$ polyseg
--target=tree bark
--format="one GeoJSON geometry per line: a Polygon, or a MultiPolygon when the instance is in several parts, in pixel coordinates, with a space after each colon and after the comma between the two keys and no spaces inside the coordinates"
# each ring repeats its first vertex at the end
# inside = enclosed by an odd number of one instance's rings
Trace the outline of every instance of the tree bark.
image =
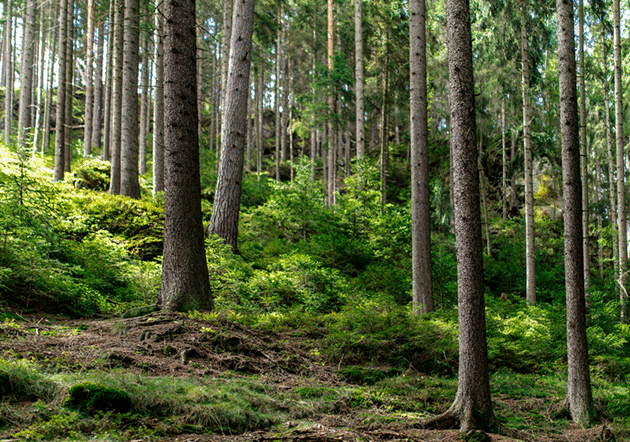
{"type": "Polygon", "coordinates": [[[164,68],[164,27],[162,11],[162,3],[158,0],[156,8],[155,23],[156,32],[155,39],[155,70],[156,80],[154,106],[154,123],[153,146],[153,196],[155,197],[158,192],[164,191],[164,155],[165,151],[164,128],[164,68]]]}
{"type": "Polygon", "coordinates": [[[573,420],[580,426],[588,426],[595,416],[590,382],[586,327],[582,230],[582,189],[580,175],[580,154],[576,83],[576,74],[573,11],[573,2],[569,0],[556,0],[557,14],[558,54],[559,87],[564,207],[564,240],[566,295],[568,375],[567,390],[567,404],[573,420]]]}
{"type": "MultiPolygon", "coordinates": [[[[335,113],[335,99],[334,86],[330,83],[328,93],[328,106],[329,110],[328,131],[328,173],[327,190],[328,203],[331,207],[335,205],[336,173],[336,151],[335,128],[332,118],[335,113]]],[[[334,69],[334,11],[333,0],[328,0],[327,5],[327,59],[329,74],[329,79],[332,84],[332,75],[330,74],[334,69]]]]}
{"type": "Polygon", "coordinates": [[[198,309],[212,309],[213,304],[205,255],[201,207],[201,196],[199,150],[197,127],[196,84],[196,13],[194,0],[167,0],[163,2],[165,39],[164,68],[165,182],[165,212],[164,255],[162,269],[162,281],[158,304],[165,311],[186,311],[198,309]]]}
{"type": "Polygon", "coordinates": [[[94,0],[87,0],[87,20],[86,43],[86,69],[85,73],[86,83],[86,96],[85,107],[84,130],[84,157],[91,156],[91,141],[93,120],[94,82],[93,74],[94,54],[93,50],[94,42],[94,0]]]}
{"type": "Polygon", "coordinates": [[[39,74],[38,75],[38,85],[36,89],[35,110],[34,135],[32,146],[32,156],[35,157],[38,151],[41,135],[42,120],[44,115],[43,92],[47,86],[46,63],[46,56],[50,34],[50,29],[44,30],[45,24],[44,17],[44,13],[47,8],[40,4],[39,25],[39,38],[40,42],[39,46],[38,65],[39,74]]]}
{"type": "Polygon", "coordinates": [[[52,51],[50,52],[48,68],[48,87],[46,95],[43,128],[44,130],[42,140],[41,153],[43,157],[45,152],[50,146],[50,131],[51,133],[50,115],[53,91],[54,69],[55,57],[57,53],[57,49],[58,39],[54,38],[54,33],[52,37],[52,51]]]}
{"type": "Polygon", "coordinates": [[[428,127],[426,69],[426,16],[424,0],[411,0],[409,4],[410,16],[410,124],[411,138],[410,147],[411,151],[412,233],[412,286],[414,311],[426,313],[434,311],[431,258],[430,209],[428,127]]]}
{"type": "Polygon", "coordinates": [[[124,27],[124,0],[115,0],[114,7],[114,37],[112,42],[113,54],[111,113],[110,146],[109,150],[111,155],[110,189],[108,193],[115,194],[120,194],[121,174],[121,146],[123,81],[124,27]]]}
{"type": "Polygon", "coordinates": [[[103,117],[103,66],[104,56],[105,26],[103,20],[98,27],[97,53],[96,60],[96,70],[94,80],[95,84],[94,93],[93,118],[92,126],[91,143],[92,148],[100,148],[101,140],[101,129],[103,117]]]}
{"type": "Polygon", "coordinates": [[[73,108],[74,86],[74,23],[73,18],[74,2],[70,1],[68,7],[66,47],[66,82],[65,93],[64,144],[64,166],[65,172],[71,172],[71,168],[73,153],[73,108]]]}
{"type": "Polygon", "coordinates": [[[504,222],[507,221],[507,216],[508,212],[507,205],[507,154],[506,139],[505,104],[505,98],[503,95],[501,102],[501,126],[502,148],[502,218],[504,222]]]}
{"type": "Polygon", "coordinates": [[[389,74],[388,70],[389,58],[388,48],[386,50],[383,85],[382,95],[381,116],[381,147],[380,170],[380,211],[383,215],[385,206],[387,202],[387,174],[389,158],[388,127],[387,100],[389,85],[389,74]]]}
{"type": "Polygon", "coordinates": [[[579,0],[578,4],[579,26],[579,47],[578,51],[579,55],[579,85],[580,93],[579,104],[580,124],[579,128],[580,132],[580,144],[582,152],[581,157],[582,200],[582,222],[583,244],[584,283],[587,302],[588,305],[590,286],[590,265],[589,242],[589,221],[588,198],[588,172],[587,168],[588,156],[588,150],[586,132],[586,124],[587,120],[586,109],[585,74],[584,51],[584,21],[583,0],[579,0]]]}
{"type": "Polygon", "coordinates": [[[61,103],[65,103],[66,85],[66,62],[67,30],[68,24],[67,22],[68,0],[60,0],[59,15],[58,75],[56,114],[55,133],[55,156],[53,177],[53,181],[60,181],[64,179],[65,152],[64,145],[65,106],[61,103]]]}
{"type": "Polygon", "coordinates": [[[258,78],[256,90],[257,94],[257,106],[258,118],[256,119],[258,127],[257,130],[257,177],[259,183],[262,171],[262,158],[264,150],[263,121],[264,116],[263,101],[265,84],[264,83],[264,63],[260,62],[258,73],[258,78]]]}
{"type": "Polygon", "coordinates": [[[234,253],[238,253],[238,225],[242,184],[244,155],[244,150],[246,142],[247,106],[247,96],[249,92],[249,83],[251,64],[251,54],[255,0],[236,0],[232,35],[226,99],[222,125],[221,148],[221,160],[219,166],[215,197],[209,228],[209,232],[217,235],[222,238],[231,246],[234,253]]]}
{"type": "Polygon", "coordinates": [[[362,159],[364,155],[365,136],[364,107],[364,79],[363,48],[362,25],[362,0],[354,0],[355,16],[354,14],[355,30],[355,80],[356,112],[355,118],[356,120],[356,155],[358,160],[362,159]]]}
{"type": "Polygon", "coordinates": [[[22,60],[20,74],[19,116],[18,121],[18,147],[21,149],[27,149],[26,143],[31,127],[32,117],[31,119],[32,109],[31,105],[33,70],[35,54],[34,55],[36,16],[35,0],[26,0],[26,7],[24,17],[24,21],[22,51],[22,60]]]}
{"type": "Polygon", "coordinates": [[[5,87],[5,104],[4,109],[5,113],[4,122],[4,138],[6,146],[11,144],[11,125],[13,114],[13,91],[14,87],[13,76],[12,39],[13,33],[12,27],[13,19],[13,4],[12,0],[7,0],[6,6],[5,23],[4,56],[4,61],[3,65],[4,69],[5,87]]]}
{"type": "Polygon", "coordinates": [[[149,117],[150,97],[149,92],[151,64],[149,54],[149,37],[143,34],[142,43],[142,73],[141,88],[142,92],[140,110],[140,123],[139,146],[139,174],[142,175],[146,173],[147,149],[147,143],[149,124],[149,117]]]}
{"type": "Polygon", "coordinates": [[[113,108],[112,104],[113,96],[114,68],[113,63],[115,48],[114,49],[115,9],[115,1],[110,1],[108,21],[108,39],[107,70],[105,88],[104,113],[103,130],[103,152],[102,156],[104,161],[109,161],[111,153],[110,147],[111,143],[112,115],[113,108]]]}

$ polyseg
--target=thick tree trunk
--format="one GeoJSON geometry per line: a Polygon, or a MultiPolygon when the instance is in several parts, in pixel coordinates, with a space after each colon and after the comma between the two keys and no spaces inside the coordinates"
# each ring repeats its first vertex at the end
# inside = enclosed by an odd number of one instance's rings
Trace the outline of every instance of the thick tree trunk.
{"type": "Polygon", "coordinates": [[[617,170],[618,231],[619,235],[618,245],[619,249],[618,253],[619,259],[619,272],[618,282],[621,286],[620,295],[621,312],[620,316],[623,323],[629,322],[628,311],[628,299],[626,291],[627,271],[627,242],[625,196],[624,153],[623,130],[623,111],[621,62],[620,11],[619,0],[613,0],[614,32],[614,57],[615,97],[616,132],[617,170]]]}
{"type": "Polygon", "coordinates": [[[94,56],[93,48],[94,44],[94,0],[87,0],[87,20],[86,43],[86,69],[85,73],[86,85],[85,116],[84,121],[84,157],[91,156],[91,141],[93,120],[94,90],[93,66],[94,56]]]}
{"type": "Polygon", "coordinates": [[[167,0],[163,3],[165,36],[164,47],[164,83],[165,167],[165,194],[164,255],[162,269],[162,281],[158,304],[162,309],[170,311],[186,311],[200,309],[211,309],[213,305],[205,255],[201,207],[201,196],[199,150],[197,127],[196,84],[196,13],[194,0],[167,0]]]}
{"type": "Polygon", "coordinates": [[[65,106],[61,103],[65,103],[66,85],[66,47],[68,43],[66,39],[68,23],[67,22],[68,0],[60,0],[59,17],[58,73],[57,100],[56,111],[55,136],[55,156],[53,177],[53,181],[60,181],[64,179],[65,152],[64,145],[65,106]]]}
{"type": "Polygon", "coordinates": [[[354,14],[355,30],[355,85],[356,107],[355,117],[356,123],[356,155],[358,160],[362,159],[364,155],[365,136],[364,132],[365,128],[364,117],[364,82],[363,49],[362,24],[362,0],[354,0],[355,16],[354,14]]]}
{"type": "Polygon", "coordinates": [[[226,87],[227,89],[228,73],[232,29],[233,9],[234,0],[224,0],[223,17],[223,29],[222,50],[222,54],[221,58],[222,62],[221,79],[221,113],[223,113],[225,109],[226,87]]]}
{"type": "Polygon", "coordinates": [[[139,16],[140,4],[139,0],[125,0],[124,27],[123,87],[122,100],[122,109],[121,114],[122,118],[121,159],[121,177],[120,194],[134,198],[140,198],[139,173],[139,136],[138,81],[139,45],[139,16]]]}
{"type": "Polygon", "coordinates": [[[251,65],[251,54],[255,0],[236,0],[232,35],[226,99],[222,125],[221,148],[221,160],[219,166],[215,197],[209,228],[209,232],[217,235],[222,238],[231,246],[234,253],[238,253],[238,224],[240,209],[247,118],[246,110],[249,91],[249,81],[251,65]]]}
{"type": "Polygon", "coordinates": [[[121,164],[122,110],[123,81],[124,25],[124,0],[115,0],[114,7],[114,37],[112,42],[113,54],[111,113],[110,143],[111,165],[109,194],[120,194],[121,174],[121,164]]]}
{"type": "Polygon", "coordinates": [[[164,24],[163,22],[161,1],[158,0],[156,9],[155,22],[156,33],[155,38],[155,72],[156,80],[154,104],[154,123],[153,146],[153,197],[159,192],[164,191],[164,160],[165,162],[164,117],[165,106],[164,99],[164,44],[163,33],[164,24]]]}
{"type": "Polygon", "coordinates": [[[410,145],[411,167],[412,219],[412,286],[414,311],[427,313],[434,311],[431,258],[429,169],[428,164],[429,159],[426,69],[427,64],[426,55],[426,16],[424,0],[412,0],[409,5],[410,15],[410,123],[411,141],[410,145]]]}
{"type": "Polygon", "coordinates": [[[566,293],[568,377],[567,388],[567,404],[573,420],[580,426],[588,426],[595,416],[590,381],[586,327],[582,230],[582,189],[580,175],[580,152],[577,104],[573,9],[573,2],[569,0],[557,0],[558,57],[560,112],[564,207],[564,241],[566,293]]]}
{"type": "Polygon", "coordinates": [[[34,66],[35,27],[36,15],[35,0],[26,0],[26,7],[24,17],[23,39],[22,46],[22,59],[20,75],[19,114],[18,123],[18,145],[20,149],[27,149],[26,142],[30,131],[32,119],[31,116],[32,112],[31,101],[33,83],[32,83],[34,66]]]}
{"type": "Polygon", "coordinates": [[[525,192],[525,212],[526,234],[526,299],[528,304],[536,304],[535,256],[534,210],[533,187],[533,177],[531,135],[531,119],[529,91],[529,70],[527,24],[528,12],[526,8],[527,3],[522,3],[521,18],[521,44],[522,78],[523,118],[524,158],[525,192]]]}

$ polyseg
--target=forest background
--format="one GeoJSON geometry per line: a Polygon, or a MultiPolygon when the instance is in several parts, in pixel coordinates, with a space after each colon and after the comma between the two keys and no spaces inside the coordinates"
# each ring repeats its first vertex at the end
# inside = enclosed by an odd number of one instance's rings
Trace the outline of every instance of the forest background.
{"type": "MultiPolygon", "coordinates": [[[[437,2],[427,4],[427,55],[432,294],[437,312],[417,316],[412,305],[412,268],[409,13],[405,2],[372,1],[362,4],[360,40],[364,46],[357,58],[355,4],[334,3],[333,57],[328,56],[327,9],[316,2],[279,3],[258,1],[253,24],[252,69],[238,239],[230,248],[216,235],[207,237],[205,250],[215,310],[198,321],[236,321],[255,330],[270,330],[309,340],[311,352],[333,366],[337,377],[366,386],[352,393],[343,407],[369,409],[379,401],[388,405],[388,417],[368,416],[364,421],[408,425],[409,413],[444,412],[455,385],[447,381],[457,373],[457,282],[449,142],[445,5],[437,2]],[[364,111],[359,113],[359,80],[364,86],[364,111]],[[422,387],[429,392],[422,408],[416,395],[422,387]]],[[[156,303],[160,287],[164,216],[159,95],[160,22],[156,4],[138,3],[137,25],[127,23],[133,3],[3,3],[2,83],[5,87],[0,207],[3,232],[0,271],[6,334],[39,335],[28,316],[50,312],[75,317],[116,317],[132,308],[156,303]],[[125,84],[124,63],[135,66],[136,83],[125,84]],[[136,118],[122,117],[131,102],[136,104],[136,118]],[[126,29],[137,29],[138,40],[123,39],[126,29]]],[[[476,88],[477,141],[484,242],[484,273],[489,356],[494,396],[523,399],[535,412],[508,409],[497,413],[502,423],[548,438],[571,427],[562,409],[567,364],[557,45],[554,5],[542,2],[515,4],[479,1],[470,3],[476,88]]],[[[600,419],[621,437],[628,434],[629,327],[626,322],[625,178],[627,166],[624,151],[623,58],[613,59],[613,39],[622,55],[627,41],[619,31],[619,5],[594,2],[578,9],[585,51],[579,50],[582,110],[585,285],[589,307],[587,332],[595,402],[600,419]],[[610,89],[618,90],[613,114],[610,89]],[[617,63],[620,79],[612,81],[617,63]]],[[[204,224],[210,223],[220,159],[221,102],[227,80],[226,35],[230,35],[231,4],[197,4],[197,73],[199,150],[204,224]]],[[[5,350],[2,369],[12,387],[2,393],[9,402],[24,390],[33,399],[19,420],[10,407],[3,407],[3,428],[22,437],[45,438],[51,422],[82,435],[96,431],[59,404],[43,414],[41,403],[63,397],[79,379],[51,376],[55,372],[72,372],[70,363],[5,350]]],[[[186,430],[237,432],[275,425],[287,417],[283,409],[249,427],[234,420],[217,428],[199,424],[186,430]]],[[[101,434],[140,431],[118,417],[101,434]]],[[[178,432],[160,425],[141,424],[156,435],[178,432]]],[[[131,391],[135,408],[143,408],[137,392],[131,391]]],[[[331,410],[315,407],[310,419],[331,410]]],[[[102,362],[89,369],[104,370],[102,362]]]]}

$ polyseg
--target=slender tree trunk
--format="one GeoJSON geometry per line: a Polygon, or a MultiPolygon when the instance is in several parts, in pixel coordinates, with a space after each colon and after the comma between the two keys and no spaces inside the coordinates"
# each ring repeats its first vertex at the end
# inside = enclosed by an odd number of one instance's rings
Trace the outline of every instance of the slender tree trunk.
{"type": "Polygon", "coordinates": [[[256,88],[257,94],[257,107],[258,115],[257,122],[258,126],[257,135],[257,173],[258,181],[259,183],[262,171],[262,159],[264,151],[263,121],[264,115],[264,107],[263,109],[264,101],[264,63],[262,60],[259,65],[258,76],[258,83],[256,88]]]}
{"type": "Polygon", "coordinates": [[[364,155],[365,136],[364,131],[365,127],[364,118],[364,82],[363,49],[362,22],[362,0],[354,0],[355,16],[354,14],[355,30],[355,85],[356,107],[356,155],[358,160],[362,159],[364,155]]]}
{"type": "Polygon", "coordinates": [[[59,15],[59,29],[58,33],[59,37],[58,54],[58,78],[57,95],[55,133],[55,156],[53,177],[53,181],[60,181],[64,179],[65,152],[64,143],[65,106],[66,82],[66,61],[67,31],[68,23],[67,21],[69,0],[60,0],[59,15]]]}
{"type": "Polygon", "coordinates": [[[104,116],[103,129],[103,154],[102,156],[104,161],[109,161],[111,153],[111,142],[112,116],[113,108],[112,104],[113,96],[114,70],[114,64],[113,64],[115,48],[114,40],[115,34],[115,1],[110,1],[110,5],[108,23],[108,35],[107,39],[108,55],[105,91],[104,116]]]}
{"type": "Polygon", "coordinates": [[[387,52],[385,59],[383,86],[382,95],[381,118],[381,143],[380,174],[380,208],[381,214],[384,213],[384,209],[387,202],[387,172],[389,159],[388,138],[387,109],[387,98],[389,91],[389,74],[388,70],[389,58],[389,53],[387,52]]]}
{"type": "Polygon", "coordinates": [[[13,4],[12,0],[7,0],[6,8],[4,54],[4,64],[3,64],[5,71],[4,75],[6,80],[5,87],[5,116],[4,120],[5,124],[4,137],[6,146],[11,144],[10,135],[11,137],[11,125],[13,114],[13,90],[14,86],[13,77],[13,65],[12,48],[13,32],[12,28],[13,20],[13,4]]]}
{"type": "Polygon", "coordinates": [[[112,43],[113,51],[112,91],[111,108],[110,148],[111,160],[110,186],[109,193],[114,194],[119,194],[121,185],[121,159],[122,117],[123,83],[123,52],[124,33],[125,29],[124,24],[124,0],[115,0],[114,9],[114,38],[112,43]]]}
{"type": "Polygon", "coordinates": [[[280,75],[281,87],[281,103],[282,107],[280,133],[280,142],[281,160],[286,161],[288,156],[287,153],[287,130],[288,108],[288,77],[287,73],[286,36],[286,21],[284,18],[284,6],[281,9],[281,17],[280,21],[281,25],[280,56],[280,67],[281,71],[280,75]]]}
{"type": "Polygon", "coordinates": [[[280,139],[281,135],[281,119],[279,107],[280,99],[280,86],[281,64],[281,30],[278,28],[276,44],[275,67],[274,94],[275,92],[274,101],[275,131],[275,161],[276,181],[280,181],[280,151],[281,143],[280,139]]]}
{"type": "Polygon", "coordinates": [[[85,75],[86,81],[85,121],[84,128],[84,157],[91,156],[91,141],[93,120],[94,92],[94,87],[93,68],[94,54],[93,50],[94,44],[94,0],[87,0],[87,20],[86,43],[86,71],[85,75]]]}
{"type": "MultiPolygon", "coordinates": [[[[598,237],[598,261],[599,275],[600,279],[604,279],[604,273],[603,264],[604,260],[603,251],[603,218],[601,212],[598,211],[597,215],[598,237]]],[[[598,207],[602,198],[602,185],[601,181],[602,171],[600,163],[594,152],[594,161],[596,170],[595,177],[595,203],[598,207]]]]}
{"type": "Polygon", "coordinates": [[[531,119],[529,91],[529,66],[528,51],[527,22],[528,12],[526,8],[527,3],[523,3],[521,14],[521,43],[522,77],[523,117],[523,129],[524,147],[525,201],[526,241],[526,299],[529,304],[536,304],[535,256],[534,210],[533,189],[533,177],[531,135],[531,119]]]}
{"type": "MultiPolygon", "coordinates": [[[[218,98],[219,93],[216,82],[216,75],[210,75],[211,98],[211,113],[210,140],[209,147],[211,151],[215,149],[215,139],[217,130],[216,117],[218,113],[217,96],[218,98]]],[[[211,70],[213,73],[217,71],[217,58],[215,50],[216,44],[210,45],[211,66],[211,70]]]]}
{"type": "Polygon", "coordinates": [[[621,62],[620,11],[619,0],[613,0],[614,32],[614,59],[615,91],[616,137],[617,165],[618,223],[618,228],[619,238],[618,242],[619,252],[619,283],[622,288],[620,291],[620,296],[621,312],[620,316],[623,323],[628,323],[628,301],[625,287],[627,279],[627,241],[625,197],[624,149],[623,138],[623,110],[621,62]]]}
{"type": "Polygon", "coordinates": [[[22,59],[20,75],[19,114],[18,123],[18,145],[20,149],[27,149],[26,142],[31,127],[32,115],[31,101],[33,84],[32,83],[34,66],[35,50],[34,52],[35,40],[36,15],[35,0],[26,0],[26,8],[24,16],[24,21],[22,49],[22,59]]]}
{"type": "Polygon", "coordinates": [[[71,0],[69,3],[67,23],[66,68],[65,108],[64,129],[64,166],[65,172],[71,172],[71,167],[73,156],[73,134],[72,130],[73,124],[73,109],[74,85],[74,13],[74,4],[71,0]]]}
{"type": "Polygon", "coordinates": [[[231,246],[234,253],[238,253],[238,225],[242,184],[243,166],[247,118],[246,112],[250,81],[251,55],[255,0],[236,0],[232,35],[226,99],[223,117],[221,143],[221,161],[219,166],[217,183],[213,208],[208,232],[216,234],[223,239],[231,246]]]}
{"type": "MultiPolygon", "coordinates": [[[[246,170],[251,173],[252,167],[252,148],[253,144],[252,129],[252,101],[251,92],[247,96],[247,102],[246,113],[247,117],[246,132],[246,170]]],[[[255,90],[254,85],[255,81],[251,81],[250,90],[255,90]]]]}
{"type": "Polygon", "coordinates": [[[507,215],[508,211],[507,206],[507,158],[506,135],[505,104],[505,98],[503,95],[501,103],[501,124],[502,146],[502,218],[504,222],[507,221],[507,215]]]}
{"type": "Polygon", "coordinates": [[[573,420],[580,426],[587,426],[592,422],[595,416],[590,383],[585,305],[582,222],[582,189],[580,175],[580,154],[576,83],[576,75],[573,12],[573,2],[569,0],[556,0],[558,20],[558,61],[560,96],[560,117],[563,177],[565,256],[568,378],[567,387],[567,404],[573,420]]]}
{"type": "Polygon", "coordinates": [[[163,40],[164,25],[162,13],[162,4],[160,0],[156,0],[155,26],[156,30],[155,41],[155,74],[156,78],[155,82],[154,115],[153,156],[153,196],[160,192],[164,191],[164,164],[165,160],[164,119],[164,112],[165,108],[164,97],[164,38],[163,40]]]}
{"type": "Polygon", "coordinates": [[[139,152],[139,174],[141,175],[145,174],[147,169],[146,165],[147,157],[147,143],[149,124],[149,110],[150,104],[149,85],[151,81],[150,72],[149,41],[149,37],[143,33],[142,40],[142,67],[141,88],[142,92],[140,110],[140,117],[139,152]]]}
{"type": "Polygon", "coordinates": [[[584,282],[586,295],[587,306],[589,302],[590,282],[590,265],[589,242],[589,222],[588,199],[588,172],[587,168],[588,154],[588,150],[586,132],[586,121],[587,123],[586,108],[585,75],[584,52],[584,21],[583,0],[579,0],[578,4],[579,26],[579,47],[578,51],[579,57],[579,87],[580,91],[579,108],[581,122],[579,127],[580,131],[581,161],[582,197],[582,221],[583,243],[584,282]]]}
{"type": "Polygon", "coordinates": [[[164,310],[186,311],[200,309],[212,309],[213,305],[204,248],[201,200],[199,145],[197,129],[196,68],[196,9],[194,0],[165,0],[163,4],[165,36],[164,47],[164,88],[165,163],[165,191],[164,256],[162,268],[162,281],[158,304],[164,310]]]}
{"type": "Polygon", "coordinates": [[[91,141],[92,148],[100,148],[101,140],[101,128],[103,116],[103,71],[105,32],[104,21],[99,24],[98,29],[97,51],[96,62],[96,70],[94,79],[95,83],[94,94],[93,117],[91,141]]]}
{"type": "Polygon", "coordinates": [[[50,147],[50,134],[51,130],[50,115],[53,91],[54,69],[55,58],[57,54],[57,45],[58,41],[54,36],[53,32],[51,36],[53,45],[48,62],[48,83],[45,104],[42,144],[41,149],[42,158],[47,149],[50,147]]]}
{"type": "MultiPolygon", "coordinates": [[[[328,122],[328,179],[327,183],[328,195],[328,204],[332,207],[335,203],[336,173],[336,163],[335,128],[331,117],[328,122]]],[[[329,73],[334,70],[334,11],[333,0],[328,0],[327,5],[327,60],[329,73]]],[[[332,117],[335,113],[335,98],[334,87],[330,84],[328,92],[328,101],[329,115],[332,117]]]]}
{"type": "Polygon", "coordinates": [[[412,286],[414,311],[427,313],[434,311],[431,258],[430,209],[428,127],[426,69],[427,64],[426,55],[426,16],[424,0],[412,0],[409,5],[410,13],[410,120],[411,141],[410,146],[411,151],[412,233],[412,286]]]}
{"type": "Polygon", "coordinates": [[[46,55],[48,47],[48,43],[50,38],[50,29],[44,31],[45,24],[44,17],[44,12],[47,8],[40,4],[39,27],[39,38],[40,42],[38,60],[39,78],[36,96],[35,118],[34,129],[35,127],[32,149],[32,156],[35,157],[38,151],[41,135],[42,119],[44,114],[43,93],[47,85],[46,64],[46,55]]]}
{"type": "Polygon", "coordinates": [[[489,220],[487,202],[487,183],[484,171],[481,162],[483,158],[483,126],[480,122],[480,129],[479,152],[478,161],[480,162],[479,166],[479,176],[481,188],[481,192],[482,208],[484,216],[484,223],[486,238],[486,245],[487,255],[491,257],[491,246],[489,224],[489,220]]]}

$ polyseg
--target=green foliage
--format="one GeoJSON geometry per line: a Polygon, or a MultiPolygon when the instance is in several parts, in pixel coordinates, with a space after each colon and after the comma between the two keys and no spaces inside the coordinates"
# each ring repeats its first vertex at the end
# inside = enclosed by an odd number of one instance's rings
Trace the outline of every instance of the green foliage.
{"type": "Polygon", "coordinates": [[[105,161],[94,159],[89,159],[80,164],[79,166],[74,168],[73,173],[72,181],[75,187],[79,189],[87,189],[99,191],[105,191],[109,188],[110,180],[110,163],[105,161]]]}
{"type": "Polygon", "coordinates": [[[133,405],[130,396],[126,391],[89,382],[85,382],[74,386],[69,389],[68,394],[64,400],[63,405],[71,409],[92,414],[99,412],[105,412],[126,413],[130,411],[133,405]]]}

